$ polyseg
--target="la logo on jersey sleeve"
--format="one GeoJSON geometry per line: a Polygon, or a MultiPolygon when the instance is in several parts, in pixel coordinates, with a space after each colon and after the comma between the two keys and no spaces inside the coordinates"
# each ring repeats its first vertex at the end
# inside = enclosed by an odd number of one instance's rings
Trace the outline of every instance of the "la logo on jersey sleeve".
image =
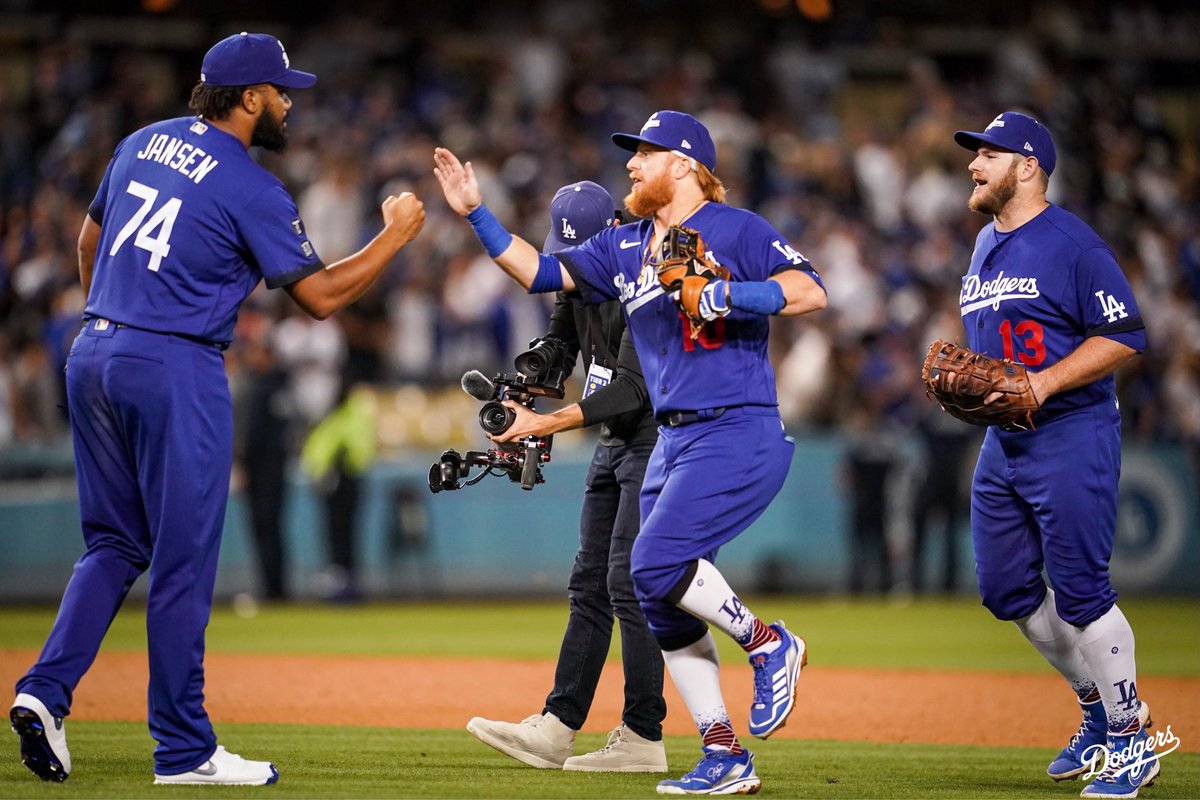
{"type": "Polygon", "coordinates": [[[1129,316],[1124,303],[1119,302],[1115,296],[1106,293],[1102,290],[1095,293],[1100,305],[1101,313],[1110,324],[1129,316]]]}

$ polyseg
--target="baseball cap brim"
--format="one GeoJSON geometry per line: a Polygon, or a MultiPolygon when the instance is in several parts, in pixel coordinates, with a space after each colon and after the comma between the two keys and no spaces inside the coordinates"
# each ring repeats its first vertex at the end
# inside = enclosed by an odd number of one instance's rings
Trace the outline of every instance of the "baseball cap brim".
{"type": "Polygon", "coordinates": [[[954,133],[954,141],[962,147],[971,151],[977,151],[981,144],[985,144],[1009,152],[1017,152],[1010,147],[984,132],[973,132],[961,130],[954,133]]]}
{"type": "Polygon", "coordinates": [[[287,88],[296,89],[306,89],[311,87],[317,82],[317,75],[310,73],[292,69],[287,69],[280,77],[266,82],[287,88]]]}
{"type": "Polygon", "coordinates": [[[615,133],[611,135],[612,141],[619,147],[628,151],[636,152],[641,143],[646,143],[664,149],[670,149],[663,145],[642,136],[632,134],[620,133],[615,133]]]}
{"type": "Polygon", "coordinates": [[[561,241],[556,237],[552,230],[547,236],[543,245],[542,254],[552,255],[562,251],[572,246],[561,241]]]}

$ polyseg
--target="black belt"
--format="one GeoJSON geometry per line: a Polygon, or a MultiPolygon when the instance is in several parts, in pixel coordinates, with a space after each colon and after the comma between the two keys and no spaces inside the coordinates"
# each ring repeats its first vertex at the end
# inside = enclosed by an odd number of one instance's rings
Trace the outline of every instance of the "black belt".
{"type": "Polygon", "coordinates": [[[727,407],[708,408],[690,411],[676,411],[663,413],[656,416],[656,420],[662,425],[670,427],[679,427],[702,421],[714,420],[722,416],[726,411],[727,407]]]}

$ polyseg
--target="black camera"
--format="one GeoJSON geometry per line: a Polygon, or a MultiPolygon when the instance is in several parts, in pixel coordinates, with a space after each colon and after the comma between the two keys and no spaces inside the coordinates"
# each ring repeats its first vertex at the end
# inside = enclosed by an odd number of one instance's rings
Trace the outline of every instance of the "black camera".
{"type": "MultiPolygon", "coordinates": [[[[553,336],[531,341],[529,349],[514,358],[515,373],[500,373],[490,379],[476,369],[468,372],[462,377],[462,388],[473,397],[484,402],[479,414],[480,428],[490,436],[499,435],[510,428],[516,418],[515,412],[503,404],[502,400],[511,400],[532,409],[538,396],[563,399],[564,383],[570,367],[566,364],[567,345],[553,336]]],[[[457,489],[476,483],[488,474],[504,474],[527,490],[544,481],[539,465],[549,461],[552,437],[528,436],[514,442],[498,443],[495,448],[484,451],[471,451],[460,455],[457,451],[447,450],[429,472],[428,482],[431,492],[457,489]],[[471,466],[483,468],[483,472],[468,480],[471,466]]]]}

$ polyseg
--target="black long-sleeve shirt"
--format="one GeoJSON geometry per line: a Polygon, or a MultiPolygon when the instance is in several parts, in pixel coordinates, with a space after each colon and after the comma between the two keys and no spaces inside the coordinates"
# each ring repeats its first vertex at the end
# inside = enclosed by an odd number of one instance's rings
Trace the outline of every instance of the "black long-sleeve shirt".
{"type": "Polygon", "coordinates": [[[601,423],[600,445],[617,446],[636,441],[654,441],[657,437],[657,428],[637,354],[627,331],[622,309],[618,300],[595,305],[581,305],[560,292],[556,298],[547,335],[559,338],[567,344],[567,360],[572,369],[579,354],[585,375],[593,362],[614,372],[610,383],[579,401],[585,426],[601,423]]]}

